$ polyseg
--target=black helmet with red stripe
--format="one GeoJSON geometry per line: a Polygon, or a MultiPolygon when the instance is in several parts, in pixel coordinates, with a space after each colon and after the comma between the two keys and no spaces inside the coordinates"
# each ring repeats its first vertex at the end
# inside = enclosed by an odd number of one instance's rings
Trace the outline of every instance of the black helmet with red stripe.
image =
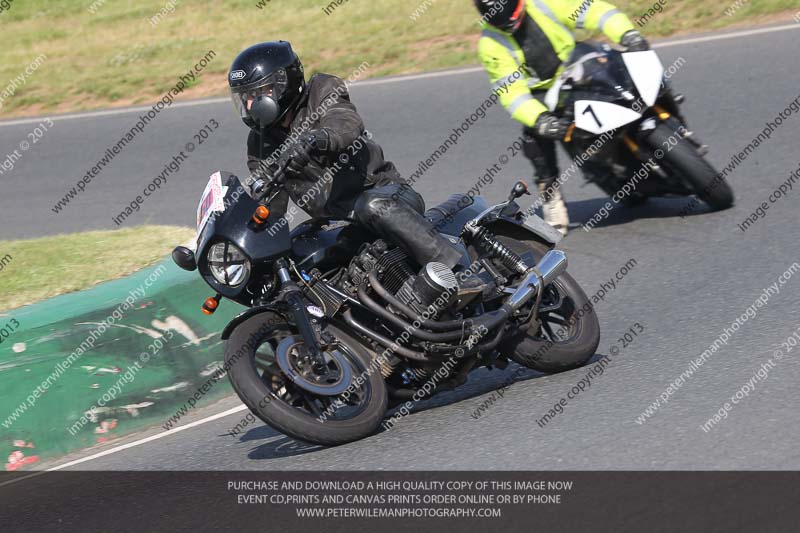
{"type": "Polygon", "coordinates": [[[482,16],[482,20],[493,26],[506,31],[512,31],[518,28],[524,16],[525,12],[526,0],[474,0],[475,5],[482,16]]]}

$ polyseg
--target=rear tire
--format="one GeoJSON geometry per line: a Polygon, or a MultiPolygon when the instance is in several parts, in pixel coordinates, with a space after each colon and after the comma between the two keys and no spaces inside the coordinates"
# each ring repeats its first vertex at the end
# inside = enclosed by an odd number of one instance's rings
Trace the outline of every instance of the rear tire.
{"type": "Polygon", "coordinates": [[[668,125],[661,123],[647,138],[648,143],[653,149],[665,151],[664,162],[690,185],[700,199],[715,211],[727,209],[734,205],[734,195],[730,186],[722,176],[698,152],[695,146],[675,132],[668,125]],[[664,146],[670,146],[676,137],[678,142],[669,150],[664,150],[664,146]]]}
{"type": "MultiPolygon", "coordinates": [[[[543,337],[539,328],[535,326],[519,332],[503,342],[500,348],[501,353],[523,366],[545,373],[556,373],[571,370],[585,365],[595,354],[600,342],[600,330],[599,323],[590,300],[580,286],[568,273],[564,273],[553,283],[564,298],[571,300],[570,307],[573,311],[570,317],[562,317],[567,323],[574,321],[569,330],[569,336],[564,339],[556,341],[543,337]]],[[[539,242],[528,240],[523,241],[504,237],[498,237],[504,244],[520,254],[531,251],[537,262],[551,249],[539,242]]]]}
{"type": "Polygon", "coordinates": [[[285,336],[292,334],[292,327],[277,314],[265,313],[250,318],[237,327],[226,344],[225,361],[229,369],[229,379],[235,391],[253,414],[275,429],[289,436],[306,442],[327,446],[339,445],[365,438],[377,430],[387,410],[387,391],[385,383],[379,371],[369,372],[371,358],[365,349],[354,339],[341,330],[332,326],[326,327],[326,331],[347,347],[353,360],[353,379],[362,379],[369,392],[363,408],[357,415],[347,419],[321,418],[282,401],[267,384],[256,368],[255,356],[263,342],[277,334],[285,336]],[[270,328],[264,328],[265,324],[270,324],[270,328]]]}

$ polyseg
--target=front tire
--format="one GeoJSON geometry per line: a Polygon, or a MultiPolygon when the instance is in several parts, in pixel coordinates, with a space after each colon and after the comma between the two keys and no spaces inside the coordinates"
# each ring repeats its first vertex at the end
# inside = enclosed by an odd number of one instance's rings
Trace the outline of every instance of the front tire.
{"type": "Polygon", "coordinates": [[[379,371],[370,369],[371,357],[359,343],[340,329],[330,326],[325,328],[344,348],[346,358],[352,366],[353,381],[363,380],[355,394],[359,402],[356,409],[349,406],[336,407],[332,398],[315,396],[300,388],[283,375],[274,359],[274,350],[280,340],[294,334],[292,326],[276,313],[264,313],[250,318],[237,327],[226,344],[225,359],[231,384],[238,395],[254,415],[275,429],[289,436],[306,442],[327,446],[339,445],[365,438],[377,430],[387,410],[387,391],[385,383],[379,371]],[[349,410],[345,417],[338,413],[349,410]]]}
{"type": "Polygon", "coordinates": [[[677,137],[677,143],[671,149],[667,150],[663,159],[667,166],[685,180],[696,193],[699,198],[715,211],[729,209],[734,203],[734,195],[730,186],[722,175],[714,169],[689,141],[685,139],[667,125],[662,123],[647,138],[648,144],[654,149],[663,150],[665,146],[671,146],[677,137]]]}

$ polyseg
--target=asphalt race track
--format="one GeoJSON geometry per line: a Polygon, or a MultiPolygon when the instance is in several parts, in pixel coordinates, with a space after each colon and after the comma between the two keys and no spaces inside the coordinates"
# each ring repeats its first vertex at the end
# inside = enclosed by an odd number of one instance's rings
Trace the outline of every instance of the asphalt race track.
{"type": "MultiPolygon", "coordinates": [[[[474,372],[468,385],[420,406],[392,429],[344,447],[321,449],[293,441],[258,423],[235,438],[226,433],[245,416],[241,410],[121,451],[77,464],[75,469],[236,470],[327,469],[389,470],[440,469],[530,470],[800,469],[799,348],[789,352],[783,344],[800,326],[800,269],[732,332],[724,345],[666,398],[668,402],[642,423],[636,419],[796,261],[800,264],[797,235],[799,191],[792,190],[768,208],[766,216],[743,233],[738,226],[799,167],[800,115],[794,114],[734,172],[731,181],[737,196],[736,208],[711,215],[702,207],[686,218],[678,216],[687,199],[656,200],[633,210],[618,207],[590,233],[576,227],[563,245],[570,259],[570,272],[592,296],[633,258],[636,263],[596,307],[603,334],[597,358],[614,353],[604,371],[543,428],[536,422],[588,374],[590,367],[547,377],[525,370],[506,391],[496,392],[516,369],[474,372]],[[700,427],[749,382],[753,387],[708,433],[700,427]],[[753,379],[778,349],[786,353],[764,376],[753,379]],[[619,339],[632,329],[645,330],[628,343],[619,339]],[[494,403],[478,417],[475,410],[493,399],[494,403]]],[[[246,131],[227,100],[167,109],[59,215],[50,209],[136,121],[137,113],[123,112],[61,120],[4,176],[0,207],[3,239],[116,227],[112,220],[212,118],[222,127],[193,152],[177,174],[125,224],[193,224],[197,201],[210,173],[219,168],[244,173],[246,131]]],[[[800,58],[796,54],[800,25],[790,29],[719,40],[691,40],[659,48],[665,66],[681,58],[686,61],[672,79],[677,89],[687,95],[685,109],[692,128],[712,148],[710,159],[721,169],[800,94],[800,58]]],[[[376,138],[404,174],[409,175],[490,93],[484,73],[472,69],[435,76],[364,83],[353,87],[353,98],[376,138]]],[[[498,104],[416,185],[431,206],[457,191],[468,191],[520,133],[498,104]]],[[[575,177],[565,187],[571,218],[577,224],[588,222],[608,199],[597,189],[575,177]]],[[[494,202],[502,199],[516,178],[531,179],[529,164],[519,155],[481,192],[494,202]]],[[[39,121],[0,124],[0,146],[14,148],[39,121]]],[[[193,416],[196,421],[242,405],[235,397],[193,416]]],[[[123,442],[159,433],[160,428],[123,442]]]]}

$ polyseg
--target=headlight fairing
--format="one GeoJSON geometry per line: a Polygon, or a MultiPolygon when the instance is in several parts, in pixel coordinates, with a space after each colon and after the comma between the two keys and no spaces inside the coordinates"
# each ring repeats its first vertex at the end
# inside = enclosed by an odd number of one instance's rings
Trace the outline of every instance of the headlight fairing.
{"type": "Polygon", "coordinates": [[[246,255],[237,247],[233,244],[227,241],[214,244],[210,247],[207,258],[210,272],[217,282],[223,285],[231,287],[237,287],[245,283],[250,276],[251,266],[250,262],[246,255]]]}

